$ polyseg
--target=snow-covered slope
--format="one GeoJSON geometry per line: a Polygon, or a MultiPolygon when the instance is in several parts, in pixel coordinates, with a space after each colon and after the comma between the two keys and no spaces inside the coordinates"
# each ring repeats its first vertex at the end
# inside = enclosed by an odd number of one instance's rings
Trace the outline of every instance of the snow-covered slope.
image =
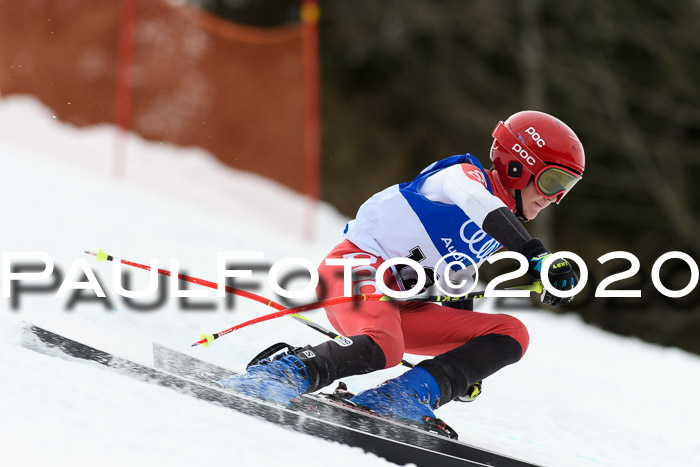
{"type": "MultiPolygon", "coordinates": [[[[209,298],[191,300],[212,307],[208,310],[187,310],[173,297],[153,311],[136,311],[114,292],[111,263],[96,263],[81,252],[101,248],[116,256],[144,263],[156,257],[167,270],[171,258],[178,258],[180,267],[195,276],[216,281],[216,251],[263,251],[268,262],[295,255],[317,263],[339,239],[345,220],[330,207],[322,204],[314,242],[306,242],[302,236],[306,205],[303,197],[259,177],[227,169],[201,150],[166,147],[129,136],[126,178],[113,181],[110,168],[115,135],[109,126],[78,130],[61,124],[31,98],[0,99],[0,196],[4,202],[0,240],[2,252],[43,251],[53,257],[61,281],[76,260],[87,259],[109,299],[109,305],[80,299],[69,311],[71,293],[60,299],[54,293],[21,293],[17,310],[7,298],[0,300],[0,461],[1,465],[24,464],[190,465],[203,462],[224,462],[237,465],[321,466],[329,463],[381,465],[386,461],[352,448],[315,439],[148,384],[117,376],[93,365],[36,354],[19,346],[19,322],[30,321],[94,346],[151,365],[150,346],[154,340],[239,371],[263,347],[282,340],[297,345],[320,343],[324,337],[287,318],[256,325],[223,338],[207,349],[188,347],[202,333],[215,332],[271,310],[237,297],[231,310],[211,292],[209,298]]],[[[451,403],[437,412],[468,442],[550,466],[631,465],[695,465],[700,455],[700,407],[696,394],[700,384],[700,358],[675,349],[668,349],[609,334],[581,323],[575,316],[556,316],[540,311],[514,312],[530,329],[531,346],[523,360],[484,381],[484,394],[473,404],[451,403]]],[[[350,389],[360,390],[402,372],[401,367],[347,379],[350,389]]],[[[257,286],[256,293],[272,297],[263,271],[246,280],[257,286]]],[[[147,286],[149,273],[129,270],[134,290],[147,286]]],[[[329,327],[322,311],[313,311],[308,316],[329,327]]],[[[482,303],[478,311],[491,312],[490,304],[482,303]]],[[[51,279],[37,283],[50,286],[51,279]]]]}

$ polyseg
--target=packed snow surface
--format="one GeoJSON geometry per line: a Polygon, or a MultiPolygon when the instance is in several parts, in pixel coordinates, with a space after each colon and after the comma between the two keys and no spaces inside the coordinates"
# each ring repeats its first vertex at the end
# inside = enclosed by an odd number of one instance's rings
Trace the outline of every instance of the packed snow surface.
{"type": "MultiPolygon", "coordinates": [[[[302,196],[260,177],[226,168],[202,150],[161,145],[127,135],[124,177],[111,176],[118,136],[110,125],[79,129],[62,124],[31,97],[0,98],[0,193],[4,202],[0,240],[5,265],[16,252],[43,252],[54,261],[54,274],[46,279],[20,282],[20,286],[44,287],[44,291],[9,290],[3,277],[3,293],[15,296],[0,299],[0,465],[198,465],[202,464],[311,466],[344,465],[387,465],[386,461],[361,450],[307,436],[157,386],[115,374],[99,365],[36,353],[20,346],[21,321],[34,323],[74,339],[143,364],[152,365],[151,344],[156,341],[240,372],[260,349],[281,340],[297,346],[322,342],[326,337],[288,318],[266,322],[226,336],[205,349],[188,347],[203,333],[213,333],[273,310],[237,296],[229,305],[213,291],[189,284],[188,290],[209,290],[206,298],[190,298],[187,306],[170,296],[151,310],[138,310],[115,292],[113,262],[96,262],[82,251],[103,249],[114,256],[142,263],[157,259],[161,268],[170,269],[175,257],[182,272],[216,282],[218,252],[264,252],[264,265],[289,257],[303,257],[316,265],[339,240],[346,220],[328,205],[312,206],[302,196]],[[93,290],[76,290],[69,287],[88,284],[84,269],[93,272],[107,299],[96,302],[93,290]],[[304,224],[316,218],[312,239],[304,234],[304,224]],[[57,297],[57,287],[66,280],[63,297],[57,297]]],[[[700,384],[700,357],[607,333],[583,323],[578,317],[530,309],[509,311],[527,325],[532,342],[523,360],[486,379],[481,397],[472,404],[452,403],[437,411],[466,442],[547,466],[692,466],[700,457],[700,406],[697,395],[700,384]]],[[[403,372],[401,367],[346,379],[351,390],[359,391],[403,372]]],[[[267,281],[267,268],[260,268],[237,284],[263,296],[275,297],[267,281]]],[[[150,277],[147,271],[128,271],[131,291],[147,288],[150,277]]],[[[322,309],[306,315],[329,328],[322,309]]],[[[503,311],[483,300],[476,309],[486,313],[503,311]]],[[[288,287],[303,288],[303,278],[288,287]]],[[[133,300],[148,305],[155,298],[133,300]]],[[[423,357],[406,355],[407,360],[418,361],[423,357]]]]}

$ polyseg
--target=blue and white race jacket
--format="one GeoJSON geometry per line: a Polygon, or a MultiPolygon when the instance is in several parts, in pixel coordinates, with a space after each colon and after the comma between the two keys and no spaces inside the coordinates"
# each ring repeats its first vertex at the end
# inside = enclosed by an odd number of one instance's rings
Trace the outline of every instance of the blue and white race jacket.
{"type": "MultiPolygon", "coordinates": [[[[411,182],[392,186],[372,196],[360,208],[355,219],[349,222],[345,230],[345,237],[361,249],[385,260],[398,257],[408,257],[420,263],[424,268],[428,278],[426,286],[430,286],[438,278],[444,275],[445,264],[460,260],[468,269],[469,275],[491,254],[502,246],[482,230],[484,219],[489,212],[507,206],[494,192],[489,175],[476,158],[469,154],[450,157],[432,164],[426,168],[411,182]]],[[[416,275],[412,268],[398,266],[393,272],[402,289],[411,289],[415,283],[416,275]]],[[[460,270],[462,266],[452,265],[452,270],[460,270]]]]}

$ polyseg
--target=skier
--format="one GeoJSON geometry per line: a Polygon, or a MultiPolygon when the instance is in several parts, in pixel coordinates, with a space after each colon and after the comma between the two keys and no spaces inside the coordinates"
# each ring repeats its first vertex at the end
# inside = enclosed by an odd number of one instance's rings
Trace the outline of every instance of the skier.
{"type": "MultiPolygon", "coordinates": [[[[345,239],[328,254],[327,259],[367,258],[370,265],[352,267],[352,294],[378,293],[375,274],[377,267],[389,258],[408,257],[425,267],[428,284],[445,279],[445,271],[435,269],[441,257],[457,258],[456,251],[469,257],[477,266],[501,246],[524,255],[529,261],[529,274],[538,281],[544,273],[556,289],[570,290],[578,279],[568,261],[558,260],[546,271],[541,271],[542,262],[551,254],[538,239],[532,238],[519,221],[529,221],[553,202],[559,204],[566,193],[581,179],[585,163],[583,147],[574,132],[560,120],[538,111],[521,111],[495,126],[490,156],[494,168],[486,171],[475,157],[469,154],[450,157],[427,166],[412,182],[391,186],[368,199],[345,228],[345,239]]],[[[446,303],[448,307],[434,303],[369,301],[343,304],[325,308],[332,326],[347,339],[338,339],[300,349],[266,363],[251,366],[246,373],[219,381],[247,394],[269,400],[288,402],[303,394],[319,390],[340,378],[396,366],[405,352],[433,357],[378,387],[363,391],[348,400],[354,405],[382,414],[421,423],[435,418],[433,410],[453,400],[472,397],[475,384],[505,366],[519,361],[530,344],[526,327],[516,318],[503,314],[488,314],[471,311],[471,306],[451,308],[463,302],[446,303]]],[[[344,292],[343,268],[323,263],[319,267],[319,296],[342,296],[344,292]]],[[[416,272],[410,267],[395,266],[385,271],[384,284],[395,290],[409,290],[416,284],[416,272]]],[[[546,291],[540,296],[543,303],[555,306],[565,305],[574,298],[560,298],[546,291]]],[[[474,265],[460,271],[474,273],[474,265]]],[[[452,280],[445,283],[455,291],[452,280]]]]}

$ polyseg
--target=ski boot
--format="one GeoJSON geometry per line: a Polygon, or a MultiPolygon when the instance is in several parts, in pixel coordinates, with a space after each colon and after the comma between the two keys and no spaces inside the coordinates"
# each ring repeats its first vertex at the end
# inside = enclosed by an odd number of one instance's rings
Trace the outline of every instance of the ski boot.
{"type": "Polygon", "coordinates": [[[266,400],[290,405],[311,390],[310,385],[316,386],[315,382],[318,378],[318,370],[315,360],[317,356],[312,350],[295,348],[287,346],[289,350],[284,353],[269,357],[270,350],[286,344],[278,344],[262,352],[249,364],[246,373],[232,375],[217,382],[220,384],[226,386],[246,395],[266,400]],[[268,358],[258,359],[268,351],[268,358]]]}
{"type": "Polygon", "coordinates": [[[433,411],[439,404],[440,393],[437,383],[433,377],[424,368],[414,368],[393,379],[389,380],[374,388],[366,390],[349,399],[351,403],[364,407],[379,415],[387,415],[411,420],[418,421],[424,416],[435,417],[433,411]]]}
{"type": "Polygon", "coordinates": [[[366,390],[348,399],[348,403],[362,409],[367,410],[375,414],[397,419],[441,435],[456,439],[458,435],[432,412],[440,405],[440,390],[434,377],[426,369],[416,367],[399,376],[390,380],[375,388],[366,390]]]}

